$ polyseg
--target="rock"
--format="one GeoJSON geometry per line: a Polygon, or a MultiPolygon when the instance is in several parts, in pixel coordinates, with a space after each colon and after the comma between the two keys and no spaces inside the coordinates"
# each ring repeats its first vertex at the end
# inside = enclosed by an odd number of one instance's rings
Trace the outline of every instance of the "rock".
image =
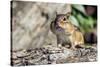
{"type": "MultiPolygon", "coordinates": [[[[92,47],[90,48],[81,48],[73,51],[73,50],[62,47],[62,48],[55,47],[47,49],[49,48],[45,47],[45,48],[43,47],[39,48],[31,49],[30,48],[25,50],[25,49],[21,51],[15,51],[17,52],[13,51],[15,52],[12,51],[13,55],[12,53],[12,64],[15,65],[20,65],[18,66],[23,65],[35,65],[50,64],[54,64],[69,63],[84,62],[92,62],[97,60],[97,49],[92,47]]],[[[52,47],[51,44],[50,46],[52,47]]]]}
{"type": "Polygon", "coordinates": [[[23,48],[26,49],[31,47],[32,48],[42,47],[44,45],[50,43],[56,44],[56,40],[52,33],[50,33],[50,29],[49,28],[51,21],[55,19],[56,13],[57,12],[58,14],[62,13],[60,14],[64,13],[64,14],[68,12],[71,12],[71,5],[69,4],[62,4],[50,3],[32,2],[27,2],[13,1],[12,3],[13,5],[11,6],[15,8],[12,8],[13,13],[12,16],[12,23],[13,23],[12,27],[13,31],[12,29],[13,35],[12,33],[13,41],[13,48],[14,50],[18,50],[23,48]],[[15,6],[16,4],[16,8],[15,6]]]}
{"type": "Polygon", "coordinates": [[[18,60],[13,60],[14,65],[22,63],[21,62],[21,60],[16,59],[18,60]]]}

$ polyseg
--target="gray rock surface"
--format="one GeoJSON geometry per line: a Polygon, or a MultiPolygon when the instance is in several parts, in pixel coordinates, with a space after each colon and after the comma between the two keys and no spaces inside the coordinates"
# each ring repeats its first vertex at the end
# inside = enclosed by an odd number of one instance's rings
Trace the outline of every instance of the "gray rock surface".
{"type": "Polygon", "coordinates": [[[55,47],[56,45],[56,39],[54,33],[53,35],[49,28],[50,26],[51,20],[52,22],[55,18],[56,14],[56,12],[59,14],[64,14],[68,12],[71,12],[71,5],[67,4],[63,4],[51,3],[35,2],[30,2],[26,1],[28,2],[22,1],[13,1],[12,4],[12,19],[11,17],[12,23],[12,49],[14,50],[18,50],[23,48],[27,48],[26,49],[31,47],[35,48],[40,47],[44,46],[42,45],[54,44],[55,47]]]}

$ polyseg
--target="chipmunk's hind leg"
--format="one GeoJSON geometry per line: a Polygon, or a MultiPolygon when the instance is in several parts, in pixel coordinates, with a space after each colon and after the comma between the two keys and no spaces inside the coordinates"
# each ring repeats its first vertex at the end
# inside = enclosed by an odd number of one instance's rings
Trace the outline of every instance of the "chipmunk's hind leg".
{"type": "Polygon", "coordinates": [[[85,45],[83,44],[79,44],[75,45],[76,50],[77,49],[81,49],[85,48],[85,45]]]}
{"type": "Polygon", "coordinates": [[[78,49],[79,48],[83,48],[83,46],[79,45],[77,45],[74,47],[78,49]]]}

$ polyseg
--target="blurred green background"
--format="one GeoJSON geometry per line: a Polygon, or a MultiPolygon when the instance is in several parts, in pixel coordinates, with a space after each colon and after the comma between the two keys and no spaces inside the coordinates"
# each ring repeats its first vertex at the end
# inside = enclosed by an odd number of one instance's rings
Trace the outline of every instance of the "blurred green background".
{"type": "Polygon", "coordinates": [[[85,5],[78,5],[74,4],[73,6],[72,4],[72,14],[71,18],[70,18],[72,22],[77,26],[79,26],[81,30],[83,33],[88,32],[89,32],[95,29],[96,31],[97,27],[97,6],[85,5]],[[74,21],[75,22],[73,22],[73,21],[74,21]]]}

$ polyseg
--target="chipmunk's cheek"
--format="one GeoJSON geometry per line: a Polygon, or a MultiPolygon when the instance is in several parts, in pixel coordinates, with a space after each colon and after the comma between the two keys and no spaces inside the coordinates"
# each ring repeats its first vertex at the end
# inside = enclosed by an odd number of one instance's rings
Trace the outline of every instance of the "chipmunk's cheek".
{"type": "Polygon", "coordinates": [[[58,25],[63,28],[65,27],[65,26],[64,22],[60,22],[58,25]]]}

